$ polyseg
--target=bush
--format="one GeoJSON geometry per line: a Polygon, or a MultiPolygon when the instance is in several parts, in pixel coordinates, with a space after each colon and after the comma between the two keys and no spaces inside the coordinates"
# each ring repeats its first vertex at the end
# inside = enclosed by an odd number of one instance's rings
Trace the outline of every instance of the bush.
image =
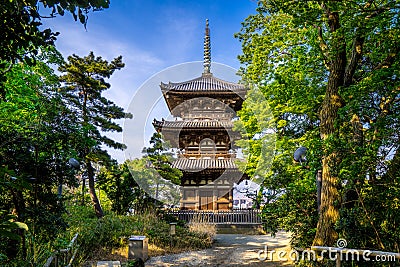
{"type": "MultiPolygon", "coordinates": [[[[103,250],[111,251],[111,250],[123,247],[127,247],[127,242],[130,235],[143,235],[149,238],[149,243],[164,250],[164,252],[169,251],[171,239],[169,232],[169,224],[154,214],[150,213],[130,216],[118,215],[112,212],[107,212],[103,218],[99,219],[95,216],[92,207],[75,206],[69,208],[69,214],[66,219],[69,224],[69,231],[64,238],[71,238],[75,233],[79,232],[78,243],[80,247],[79,252],[81,254],[78,258],[82,261],[96,257],[96,252],[103,250]]],[[[212,232],[209,226],[207,231],[202,231],[199,226],[197,230],[189,229],[178,225],[176,229],[176,234],[173,238],[173,247],[182,250],[194,250],[207,248],[212,245],[212,232]]]]}
{"type": "Polygon", "coordinates": [[[189,224],[189,231],[202,235],[204,235],[205,238],[209,239],[210,242],[212,242],[216,234],[216,225],[212,223],[210,223],[209,218],[208,216],[202,216],[199,214],[194,214],[193,218],[192,219],[189,224]]]}

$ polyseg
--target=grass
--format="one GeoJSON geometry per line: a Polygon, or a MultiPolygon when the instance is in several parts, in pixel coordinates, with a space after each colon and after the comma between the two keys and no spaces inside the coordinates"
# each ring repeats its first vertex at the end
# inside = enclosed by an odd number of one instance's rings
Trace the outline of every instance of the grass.
{"type": "Polygon", "coordinates": [[[213,241],[217,231],[216,224],[212,223],[210,223],[209,217],[204,215],[202,216],[199,214],[194,214],[194,215],[189,223],[189,231],[195,233],[197,233],[203,235],[207,238],[209,238],[212,243],[213,241]]]}

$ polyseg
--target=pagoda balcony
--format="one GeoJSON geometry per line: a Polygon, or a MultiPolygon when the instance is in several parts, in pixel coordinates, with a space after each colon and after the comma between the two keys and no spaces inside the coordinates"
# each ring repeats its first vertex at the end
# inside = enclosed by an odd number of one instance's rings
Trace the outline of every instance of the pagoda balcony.
{"type": "Polygon", "coordinates": [[[232,158],[236,158],[236,153],[232,154],[222,153],[218,154],[218,153],[181,153],[183,154],[178,154],[178,157],[183,158],[196,159],[200,158],[209,159],[215,158],[216,159],[223,159],[232,158]]]}
{"type": "Polygon", "coordinates": [[[234,152],[213,152],[215,151],[209,152],[202,151],[196,150],[198,151],[186,151],[182,153],[177,153],[178,157],[183,158],[191,158],[195,159],[202,158],[212,158],[219,159],[236,158],[236,155],[238,155],[234,152]]]}

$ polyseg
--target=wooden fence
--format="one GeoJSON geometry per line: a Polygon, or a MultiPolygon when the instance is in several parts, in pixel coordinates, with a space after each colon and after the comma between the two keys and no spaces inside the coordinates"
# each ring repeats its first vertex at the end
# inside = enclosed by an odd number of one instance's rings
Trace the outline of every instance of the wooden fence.
{"type": "Polygon", "coordinates": [[[219,211],[221,210],[213,211],[189,210],[183,210],[169,211],[168,214],[174,216],[183,221],[190,222],[194,217],[196,221],[201,221],[210,223],[221,224],[260,224],[262,223],[260,215],[262,211],[258,210],[248,209],[250,210],[239,210],[219,211]]]}
{"type": "Polygon", "coordinates": [[[78,247],[76,243],[76,240],[78,236],[78,232],[72,239],[67,248],[58,250],[54,252],[53,253],[47,260],[44,266],[45,267],[52,267],[50,266],[58,267],[62,266],[63,267],[70,267],[72,264],[78,251],[78,247]]]}

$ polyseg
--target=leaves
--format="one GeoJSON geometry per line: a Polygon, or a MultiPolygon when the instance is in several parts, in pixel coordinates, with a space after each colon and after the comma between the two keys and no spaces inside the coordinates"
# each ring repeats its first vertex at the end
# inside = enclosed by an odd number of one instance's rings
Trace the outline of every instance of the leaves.
{"type": "Polygon", "coordinates": [[[122,108],[117,106],[111,101],[101,96],[102,92],[110,88],[110,84],[105,81],[116,71],[124,67],[121,56],[114,59],[110,63],[100,57],[96,57],[92,51],[88,56],[82,58],[74,54],[68,57],[68,62],[60,66],[59,70],[64,73],[59,80],[64,84],[61,89],[61,93],[70,104],[72,109],[77,110],[83,133],[83,138],[88,140],[86,144],[92,143],[89,148],[93,146],[98,147],[103,144],[119,149],[124,149],[123,145],[114,141],[103,135],[100,132],[114,131],[121,132],[122,128],[112,120],[128,117],[130,114],[125,113],[122,108]]]}
{"type": "Polygon", "coordinates": [[[180,178],[183,176],[182,172],[178,169],[172,168],[171,164],[173,160],[173,155],[170,149],[171,148],[169,142],[164,140],[160,133],[154,133],[150,140],[151,147],[142,149],[143,151],[146,155],[146,156],[151,162],[161,177],[177,185],[181,184],[180,178]]]}
{"type": "Polygon", "coordinates": [[[92,10],[100,10],[109,7],[109,0],[87,0],[83,1],[71,0],[70,1],[64,0],[60,1],[26,0],[21,1],[11,0],[3,3],[0,7],[0,13],[2,18],[0,22],[0,27],[3,29],[0,36],[0,70],[2,74],[5,66],[5,62],[15,62],[18,60],[24,61],[32,65],[38,54],[40,47],[46,47],[53,44],[58,34],[53,32],[49,29],[40,29],[41,21],[46,15],[39,13],[39,6],[42,5],[46,8],[51,9],[50,17],[54,17],[57,13],[63,16],[66,10],[73,14],[76,21],[79,16],[80,22],[86,26],[87,20],[87,13],[92,10]]]}
{"type": "MultiPolygon", "coordinates": [[[[340,210],[341,217],[336,226],[340,235],[353,236],[355,244],[380,248],[378,240],[391,240],[392,244],[399,244],[398,236],[386,225],[396,225],[400,222],[398,216],[389,216],[392,210],[373,209],[372,203],[387,203],[387,199],[397,199],[399,170],[394,171],[400,148],[399,102],[400,97],[399,62],[399,23],[398,11],[400,6],[397,1],[327,1],[319,2],[279,1],[259,1],[257,13],[248,17],[243,23],[243,29],[235,36],[242,42],[243,54],[239,56],[242,65],[243,80],[254,86],[249,94],[253,93],[256,88],[261,91],[273,114],[271,121],[277,137],[275,155],[270,172],[264,175],[264,187],[273,191],[284,190],[284,194],[272,194],[264,208],[264,215],[274,230],[283,227],[296,233],[294,241],[305,246],[310,246],[316,224],[316,199],[312,182],[315,178],[316,171],[322,169],[322,159],[334,154],[336,160],[329,163],[328,169],[331,175],[337,175],[337,184],[340,192],[339,197],[332,200],[340,210]],[[292,154],[300,146],[307,146],[307,166],[300,166],[293,163],[292,154]],[[360,233],[372,230],[371,220],[381,236],[367,237],[360,233]],[[362,197],[350,197],[356,189],[362,197]],[[307,218],[298,214],[310,214],[307,218]],[[363,198],[365,208],[360,206],[363,198]],[[329,104],[333,108],[327,113],[329,104]],[[346,181],[346,186],[340,186],[346,181]]],[[[261,104],[245,106],[239,114],[242,126],[247,131],[246,136],[251,138],[259,134],[260,126],[255,114],[264,110],[261,104]]],[[[248,142],[238,142],[251,159],[246,172],[250,175],[254,174],[258,162],[262,161],[261,148],[255,139],[248,142]]]]}
{"type": "Polygon", "coordinates": [[[22,229],[26,231],[29,231],[28,226],[24,223],[16,221],[17,217],[17,216],[9,214],[6,214],[6,211],[1,211],[0,214],[1,219],[0,220],[0,236],[8,237],[8,238],[16,240],[20,240],[22,238],[18,235],[13,231],[17,229],[22,229]]]}

